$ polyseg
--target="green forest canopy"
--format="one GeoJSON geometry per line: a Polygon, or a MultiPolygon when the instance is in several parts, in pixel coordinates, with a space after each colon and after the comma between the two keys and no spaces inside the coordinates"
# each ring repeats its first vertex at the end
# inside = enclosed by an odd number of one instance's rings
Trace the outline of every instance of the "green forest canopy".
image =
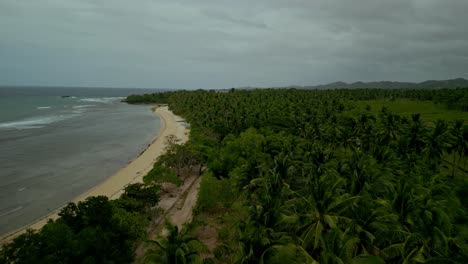
{"type": "MultiPolygon", "coordinates": [[[[143,218],[152,212],[148,208],[157,204],[157,186],[150,183],[175,176],[164,165],[178,156],[178,151],[191,158],[187,166],[204,165],[209,171],[203,175],[195,219],[204,225],[214,224],[218,230],[217,245],[210,260],[216,263],[465,263],[468,258],[467,164],[468,148],[468,88],[429,90],[390,90],[368,89],[346,90],[308,90],[284,89],[213,91],[182,91],[128,96],[127,101],[133,103],[168,103],[172,111],[186,118],[191,125],[190,141],[183,147],[178,147],[158,164],[147,179],[147,184],[127,188],[125,196],[115,202],[100,200],[98,205],[107,208],[107,218],[83,222],[81,215],[97,214],[97,210],[90,210],[70,205],[59,220],[50,223],[38,233],[28,233],[4,248],[0,254],[0,263],[26,263],[34,257],[37,264],[49,260],[65,263],[72,257],[77,263],[104,261],[111,263],[123,263],[133,258],[131,251],[137,241],[145,240],[143,218]],[[107,240],[90,242],[86,237],[103,231],[102,239],[118,235],[119,243],[110,245],[107,240]],[[110,247],[114,255],[101,254],[89,260],[82,256],[100,253],[101,247],[110,247]],[[49,231],[53,228],[68,230],[65,236],[49,231]],[[50,246],[53,241],[59,241],[63,248],[50,246]],[[37,249],[40,244],[42,250],[27,254],[30,248],[37,249]],[[136,227],[128,223],[138,218],[136,227]]],[[[172,245],[170,241],[180,241],[175,230],[173,239],[165,241],[163,248],[183,248],[182,244],[172,245]]],[[[189,262],[194,252],[180,251],[179,258],[189,262]]],[[[167,252],[163,256],[173,256],[167,252]]]]}
{"type": "Polygon", "coordinates": [[[468,113],[468,89],[412,90],[386,90],[370,89],[348,90],[319,90],[272,89],[268,90],[232,90],[228,92],[184,91],[169,93],[168,102],[174,112],[187,118],[193,129],[189,144],[204,149],[205,161],[210,171],[202,181],[198,213],[209,212],[213,218],[222,216],[225,223],[218,227],[220,234],[214,259],[219,262],[256,263],[318,262],[323,263],[398,263],[406,262],[463,263],[468,259],[467,239],[468,235],[466,166],[468,131],[466,124],[468,113]]]}

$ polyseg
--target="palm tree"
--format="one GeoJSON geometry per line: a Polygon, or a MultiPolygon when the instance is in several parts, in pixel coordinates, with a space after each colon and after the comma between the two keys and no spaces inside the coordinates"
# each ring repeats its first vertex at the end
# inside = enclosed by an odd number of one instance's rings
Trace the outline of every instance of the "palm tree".
{"type": "Polygon", "coordinates": [[[437,168],[437,164],[441,161],[442,157],[445,152],[450,146],[449,142],[449,138],[450,134],[448,132],[448,127],[445,121],[441,120],[437,120],[434,127],[431,131],[426,137],[426,142],[425,147],[423,150],[426,156],[427,161],[430,163],[433,170],[437,168]]]}
{"type": "Polygon", "coordinates": [[[324,133],[324,138],[331,144],[335,146],[339,145],[340,143],[340,138],[342,137],[343,129],[343,128],[338,122],[336,115],[332,115],[334,116],[331,116],[329,124],[325,125],[324,126],[324,130],[323,135],[324,133]]]}
{"type": "Polygon", "coordinates": [[[373,129],[374,129],[373,125],[376,120],[374,116],[365,114],[361,114],[358,118],[354,129],[354,139],[356,147],[358,148],[362,147],[366,151],[371,149],[371,147],[373,147],[376,142],[375,141],[375,136],[373,133],[373,129]]]}
{"type": "Polygon", "coordinates": [[[347,150],[353,146],[352,141],[353,137],[352,132],[353,134],[352,129],[351,129],[347,126],[342,126],[340,137],[339,139],[338,139],[345,151],[345,155],[347,154],[347,150]]]}
{"type": "Polygon", "coordinates": [[[280,232],[276,231],[272,228],[265,227],[262,223],[253,218],[249,218],[249,219],[238,224],[240,250],[236,252],[235,263],[243,264],[252,263],[261,263],[270,257],[279,249],[286,249],[282,247],[290,245],[293,241],[287,232],[280,232]]]}
{"type": "Polygon", "coordinates": [[[187,227],[183,228],[180,232],[177,226],[167,222],[166,227],[168,231],[167,237],[157,240],[149,240],[149,242],[157,246],[158,250],[150,252],[144,259],[149,263],[159,263],[176,264],[197,263],[201,263],[201,256],[198,254],[206,250],[206,246],[195,237],[189,234],[187,227]]]}
{"type": "Polygon", "coordinates": [[[288,243],[283,245],[275,245],[266,250],[263,254],[259,262],[260,264],[267,263],[272,264],[295,263],[299,264],[303,263],[314,264],[318,264],[318,262],[314,259],[300,246],[294,243],[288,243]]]}
{"type": "Polygon", "coordinates": [[[422,150],[424,146],[424,142],[425,130],[422,122],[420,116],[419,112],[418,114],[413,114],[412,116],[412,120],[409,133],[409,148],[414,150],[417,154],[421,153],[422,150]]]}
{"type": "Polygon", "coordinates": [[[360,197],[352,195],[342,192],[345,180],[334,173],[328,171],[320,175],[311,176],[313,179],[304,189],[306,193],[302,197],[299,193],[298,195],[296,208],[300,208],[304,211],[300,216],[302,224],[298,229],[302,243],[302,247],[313,252],[312,257],[316,256],[324,247],[322,238],[322,234],[326,233],[330,229],[335,228],[340,223],[348,223],[352,220],[343,213],[351,208],[351,204],[360,197]]]}
{"type": "Polygon", "coordinates": [[[380,129],[378,133],[380,137],[380,141],[381,145],[385,145],[389,144],[392,140],[394,140],[398,139],[400,135],[399,118],[399,117],[391,113],[382,112],[384,113],[381,116],[380,123],[380,129]]]}
{"type": "Polygon", "coordinates": [[[458,161],[462,158],[464,150],[468,148],[468,143],[465,139],[463,133],[464,133],[463,126],[464,121],[462,120],[456,120],[453,127],[450,130],[451,133],[453,138],[451,149],[453,157],[452,164],[452,178],[454,178],[455,174],[455,170],[458,166],[458,162],[456,162],[456,153],[459,156],[458,161]]]}
{"type": "Polygon", "coordinates": [[[370,197],[363,197],[352,210],[352,214],[353,222],[347,226],[346,233],[352,234],[359,239],[359,248],[356,250],[358,254],[382,256],[381,248],[391,245],[396,241],[400,241],[406,237],[406,233],[398,221],[398,216],[393,210],[391,201],[380,198],[375,200],[370,197]]]}
{"type": "Polygon", "coordinates": [[[266,172],[262,172],[261,176],[252,180],[243,189],[248,191],[247,197],[250,204],[249,209],[249,216],[247,220],[242,222],[238,225],[240,244],[241,248],[236,257],[236,263],[261,263],[265,260],[271,257],[277,257],[285,252],[284,251],[293,248],[292,239],[287,232],[277,231],[281,229],[280,225],[283,224],[284,217],[282,208],[284,201],[284,195],[289,192],[289,188],[284,180],[294,168],[289,162],[289,156],[282,152],[274,159],[274,168],[266,172]]]}

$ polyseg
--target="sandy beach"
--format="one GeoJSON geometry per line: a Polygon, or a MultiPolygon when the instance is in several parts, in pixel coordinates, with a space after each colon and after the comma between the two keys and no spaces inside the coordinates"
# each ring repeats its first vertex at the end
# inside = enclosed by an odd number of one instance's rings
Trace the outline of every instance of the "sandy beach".
{"type": "MultiPolygon", "coordinates": [[[[167,106],[162,106],[155,109],[155,114],[159,116],[161,120],[161,129],[159,133],[145,151],[141,153],[138,157],[103,182],[75,198],[72,202],[77,202],[82,201],[91,196],[97,196],[102,195],[114,199],[118,198],[123,192],[125,186],[132,183],[141,182],[144,175],[148,173],[157,159],[164,151],[166,147],[166,137],[172,135],[180,139],[180,143],[185,143],[188,139],[188,134],[189,130],[183,125],[183,118],[175,115],[169,110],[167,106]]],[[[58,218],[58,212],[61,210],[59,209],[46,216],[28,225],[6,234],[0,238],[0,244],[6,243],[26,231],[26,229],[39,229],[46,224],[49,219],[54,219],[58,218]]]]}

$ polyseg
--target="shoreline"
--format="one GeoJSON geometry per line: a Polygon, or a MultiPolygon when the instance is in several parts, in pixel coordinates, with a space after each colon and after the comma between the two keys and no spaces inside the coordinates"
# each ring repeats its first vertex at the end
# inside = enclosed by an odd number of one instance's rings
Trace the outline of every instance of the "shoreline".
{"type": "MultiPolygon", "coordinates": [[[[129,184],[142,182],[143,176],[147,174],[152,168],[156,160],[164,153],[166,146],[166,136],[173,135],[180,139],[180,143],[185,143],[188,139],[188,129],[179,122],[182,118],[173,114],[168,108],[168,106],[160,106],[153,109],[153,113],[159,116],[161,123],[160,131],[144,151],[140,153],[137,157],[115,173],[100,183],[79,195],[69,202],[76,203],[82,201],[91,196],[97,196],[101,195],[106,196],[111,200],[119,197],[123,193],[123,189],[129,184]]],[[[54,220],[58,218],[58,214],[65,205],[47,215],[40,218],[29,224],[7,233],[0,236],[0,245],[4,244],[9,242],[18,236],[26,232],[27,229],[37,230],[43,227],[50,219],[54,220]]]]}

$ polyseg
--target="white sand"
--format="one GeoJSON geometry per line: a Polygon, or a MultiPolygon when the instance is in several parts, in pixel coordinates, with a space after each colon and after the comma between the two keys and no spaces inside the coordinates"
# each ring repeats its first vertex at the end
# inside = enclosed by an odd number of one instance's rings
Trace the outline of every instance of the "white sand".
{"type": "MultiPolygon", "coordinates": [[[[118,198],[123,192],[125,186],[132,183],[141,182],[144,175],[148,173],[157,159],[164,151],[166,147],[166,137],[172,135],[180,139],[180,143],[185,143],[188,139],[189,130],[182,124],[183,119],[175,115],[169,110],[167,106],[157,108],[155,112],[161,119],[161,129],[159,134],[142,154],[123,168],[100,184],[75,198],[72,202],[77,202],[82,201],[91,196],[103,195],[113,199],[118,198]]],[[[19,229],[5,235],[0,238],[0,244],[10,241],[30,228],[35,230],[39,229],[45,225],[49,219],[57,219],[60,208],[45,217],[19,229]]]]}

